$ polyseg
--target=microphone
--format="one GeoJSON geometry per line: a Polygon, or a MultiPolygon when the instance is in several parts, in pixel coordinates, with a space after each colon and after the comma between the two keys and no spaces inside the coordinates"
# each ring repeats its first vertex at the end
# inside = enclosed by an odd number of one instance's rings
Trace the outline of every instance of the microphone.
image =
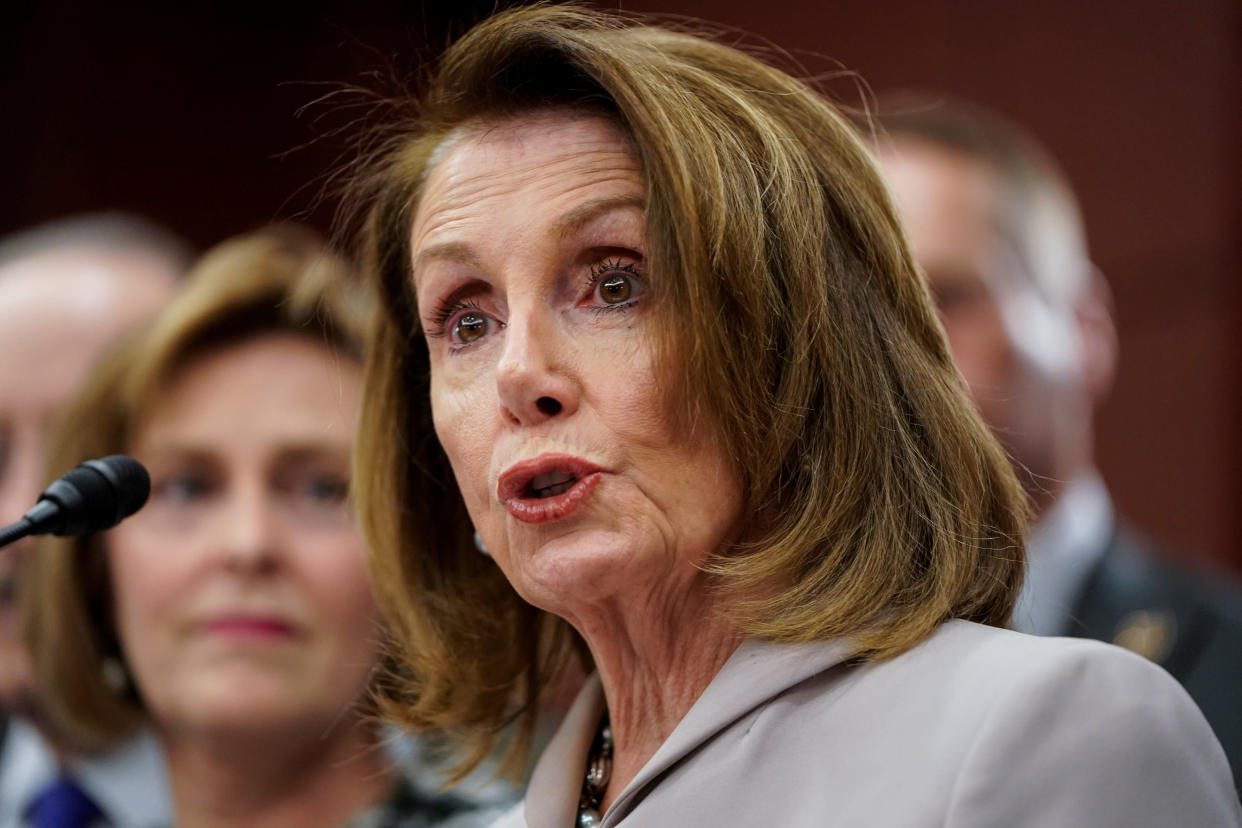
{"type": "Polygon", "coordinates": [[[58,536],[73,536],[89,534],[111,528],[146,504],[150,489],[149,473],[141,463],[126,455],[112,455],[82,463],[46,488],[35,505],[18,521],[0,530],[0,548],[28,535],[52,534],[58,536]]]}

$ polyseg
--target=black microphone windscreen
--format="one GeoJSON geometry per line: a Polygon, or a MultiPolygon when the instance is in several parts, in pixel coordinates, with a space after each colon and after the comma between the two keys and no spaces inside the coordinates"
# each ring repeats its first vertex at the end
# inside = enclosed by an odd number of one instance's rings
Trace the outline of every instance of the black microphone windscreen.
{"type": "Polygon", "coordinates": [[[145,504],[150,492],[150,479],[147,470],[140,462],[126,455],[111,455],[102,458],[85,462],[82,466],[95,469],[113,484],[116,494],[116,510],[113,519],[107,526],[111,527],[133,514],[145,504]]]}
{"type": "Polygon", "coordinates": [[[82,463],[48,487],[40,499],[55,502],[60,507],[56,521],[47,527],[54,535],[79,535],[101,531],[112,527],[133,513],[144,504],[149,494],[150,483],[147,471],[138,461],[123,455],[114,455],[82,463]]]}

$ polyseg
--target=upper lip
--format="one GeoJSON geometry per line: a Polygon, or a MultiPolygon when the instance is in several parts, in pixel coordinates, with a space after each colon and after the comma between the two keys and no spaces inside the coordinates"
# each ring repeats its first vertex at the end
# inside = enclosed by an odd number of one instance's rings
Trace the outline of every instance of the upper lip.
{"type": "Polygon", "coordinates": [[[536,457],[516,462],[500,474],[497,485],[497,496],[502,503],[515,499],[520,499],[532,496],[532,483],[538,482],[542,485],[551,485],[559,481],[558,475],[567,475],[572,479],[578,479],[590,474],[602,471],[599,466],[574,455],[555,453],[545,453],[536,457]],[[543,476],[545,480],[535,480],[543,476]]]}

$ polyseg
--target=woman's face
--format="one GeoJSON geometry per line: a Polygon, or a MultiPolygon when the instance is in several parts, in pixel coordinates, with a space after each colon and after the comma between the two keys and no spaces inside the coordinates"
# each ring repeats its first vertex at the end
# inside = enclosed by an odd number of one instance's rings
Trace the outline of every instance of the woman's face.
{"type": "Polygon", "coordinates": [[[416,293],[430,354],[432,407],[436,432],[452,463],[470,515],[486,546],[520,594],[535,605],[572,618],[583,602],[620,601],[635,609],[681,600],[698,574],[695,566],[730,537],[739,513],[740,493],[723,448],[706,436],[679,433],[668,416],[668,383],[657,383],[653,297],[661,274],[649,272],[646,254],[643,172],[625,133],[607,119],[546,112],[489,125],[451,137],[427,180],[411,231],[416,293]]]}
{"type": "Polygon", "coordinates": [[[151,472],[152,492],[147,506],[107,535],[118,630],[133,678],[160,730],[173,733],[239,731],[288,726],[326,730],[359,697],[376,658],[377,614],[367,579],[362,543],[347,500],[351,443],[358,416],[360,373],[357,364],[304,337],[273,332],[194,358],[172,381],[136,432],[130,450],[151,472]]]}

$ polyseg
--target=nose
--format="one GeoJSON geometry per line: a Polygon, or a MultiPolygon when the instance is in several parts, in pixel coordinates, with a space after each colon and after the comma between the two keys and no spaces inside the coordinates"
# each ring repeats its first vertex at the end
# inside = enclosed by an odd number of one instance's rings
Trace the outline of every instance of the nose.
{"type": "Polygon", "coordinates": [[[550,320],[537,313],[519,315],[512,313],[506,327],[504,347],[497,368],[497,384],[502,416],[513,425],[533,426],[555,418],[568,417],[577,410],[580,391],[570,372],[571,349],[564,332],[558,329],[555,320],[550,320]]]}
{"type": "Polygon", "coordinates": [[[216,521],[217,540],[216,545],[219,561],[223,567],[238,574],[251,576],[272,574],[279,569],[280,555],[279,529],[275,506],[266,496],[260,487],[235,488],[228,499],[226,508],[221,510],[216,521]]]}

